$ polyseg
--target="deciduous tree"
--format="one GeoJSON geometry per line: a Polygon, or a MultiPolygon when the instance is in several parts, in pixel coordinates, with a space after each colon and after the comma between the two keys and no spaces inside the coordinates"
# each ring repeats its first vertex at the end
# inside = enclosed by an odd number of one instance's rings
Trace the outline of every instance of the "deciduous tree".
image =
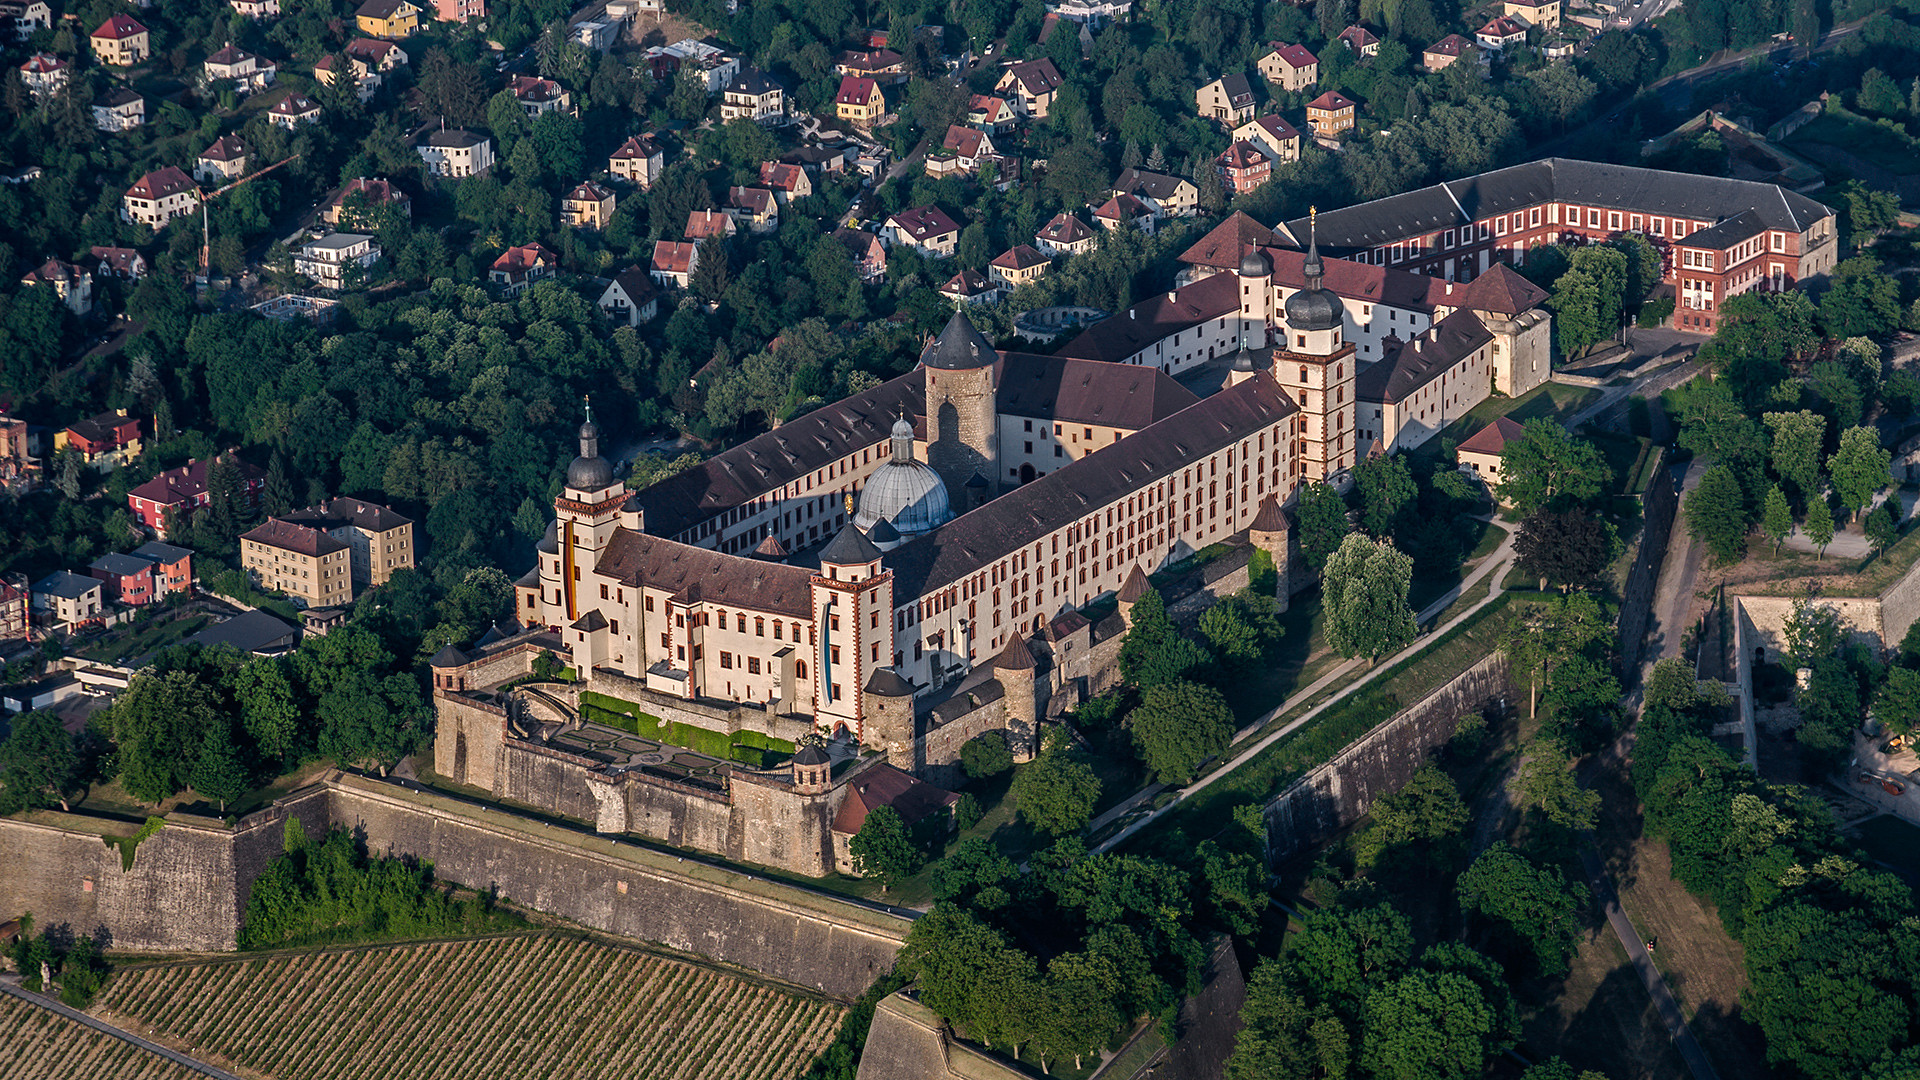
{"type": "Polygon", "coordinates": [[[1564,974],[1581,935],[1580,912],[1587,899],[1587,889],[1578,883],[1568,884],[1557,867],[1539,866],[1501,841],[1481,854],[1461,875],[1455,887],[1462,909],[1502,923],[1519,939],[1530,943],[1541,972],[1550,976],[1564,974]]]}
{"type": "Polygon", "coordinates": [[[1372,662],[1412,641],[1417,631],[1413,613],[1407,603],[1412,571],[1412,559],[1384,540],[1377,541],[1358,534],[1348,536],[1327,563],[1324,575],[1325,633],[1330,647],[1345,657],[1367,656],[1372,662]]]}
{"type": "Polygon", "coordinates": [[[1769,454],[1770,464],[1777,475],[1794,486],[1800,499],[1810,499],[1819,489],[1820,452],[1825,438],[1826,418],[1816,413],[1803,410],[1796,412],[1768,412],[1762,418],[1771,436],[1769,454]]]}
{"type": "Polygon", "coordinates": [[[863,876],[871,876],[880,883],[884,892],[917,872],[922,864],[922,855],[908,837],[905,823],[897,809],[887,804],[871,808],[860,829],[848,843],[855,872],[863,876]]]}
{"type": "Polygon", "coordinates": [[[1501,457],[1501,477],[1496,493],[1525,516],[1543,507],[1562,508],[1594,499],[1613,482],[1612,473],[1599,449],[1590,443],[1572,438],[1561,425],[1550,419],[1538,418],[1526,421],[1521,437],[1507,443],[1501,457]]]}
{"type": "Polygon", "coordinates": [[[1404,515],[1410,511],[1418,495],[1418,490],[1404,457],[1397,454],[1366,459],[1353,468],[1353,475],[1362,499],[1362,521],[1368,531],[1376,537],[1393,536],[1404,515]]]}
{"type": "Polygon", "coordinates": [[[1068,744],[1056,741],[1031,762],[1017,770],[1011,791],[1017,803],[1019,816],[1038,832],[1055,836],[1070,835],[1085,827],[1099,798],[1101,783],[1091,768],[1068,744]]]}
{"type": "Polygon", "coordinates": [[[1891,482],[1889,468],[1892,454],[1881,445],[1876,428],[1860,426],[1841,431],[1837,451],[1828,460],[1827,465],[1842,506],[1850,515],[1856,514],[1870,504],[1874,495],[1891,482]]]}
{"type": "Polygon", "coordinates": [[[56,802],[65,810],[69,809],[68,796],[76,781],[80,762],[72,739],[55,712],[36,710],[14,716],[6,740],[0,742],[0,813],[11,813],[56,802]]]}
{"type": "Polygon", "coordinates": [[[1793,532],[1794,522],[1790,505],[1777,483],[1769,488],[1763,504],[1761,523],[1763,533],[1773,542],[1776,555],[1781,544],[1793,532]]]}
{"type": "Polygon", "coordinates": [[[1164,602],[1157,590],[1149,588],[1134,604],[1129,615],[1130,625],[1121,646],[1119,664],[1122,676],[1128,683],[1143,689],[1154,686],[1168,685],[1183,680],[1208,663],[1210,659],[1205,650],[1179,632],[1166,612],[1164,602]]]}
{"type": "Polygon", "coordinates": [[[1202,762],[1227,750],[1234,728],[1234,716],[1223,695],[1212,687],[1190,682],[1178,682],[1147,688],[1126,722],[1142,757],[1157,783],[1183,785],[1190,782],[1202,762]]]}
{"type": "Polygon", "coordinates": [[[1803,530],[1809,539],[1817,546],[1820,557],[1824,558],[1824,550],[1831,542],[1835,534],[1836,525],[1830,507],[1824,494],[1819,494],[1810,500],[1807,512],[1803,521],[1803,530]]]}
{"type": "Polygon", "coordinates": [[[1309,568],[1317,573],[1323,569],[1329,557],[1338,550],[1351,529],[1344,499],[1332,487],[1316,481],[1306,486],[1301,493],[1296,510],[1303,559],[1309,568]]]}
{"type": "Polygon", "coordinates": [[[1707,470],[1697,488],[1686,497],[1685,510],[1689,533],[1708,547],[1718,563],[1733,563],[1741,558],[1750,521],[1744,495],[1731,468],[1725,465],[1715,465],[1707,470]]]}
{"type": "Polygon", "coordinates": [[[1527,573],[1540,579],[1543,589],[1548,581],[1564,586],[1586,582],[1597,576],[1614,553],[1614,536],[1607,524],[1583,509],[1574,508],[1561,512],[1542,508],[1523,520],[1514,543],[1519,566],[1527,573]]]}

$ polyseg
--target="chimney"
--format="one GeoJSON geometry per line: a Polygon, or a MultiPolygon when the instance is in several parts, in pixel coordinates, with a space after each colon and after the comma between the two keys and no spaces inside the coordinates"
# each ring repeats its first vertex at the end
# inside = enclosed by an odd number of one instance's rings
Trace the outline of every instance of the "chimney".
{"type": "Polygon", "coordinates": [[[1128,316],[1130,320],[1135,319],[1135,312],[1133,308],[1128,308],[1128,316]]]}

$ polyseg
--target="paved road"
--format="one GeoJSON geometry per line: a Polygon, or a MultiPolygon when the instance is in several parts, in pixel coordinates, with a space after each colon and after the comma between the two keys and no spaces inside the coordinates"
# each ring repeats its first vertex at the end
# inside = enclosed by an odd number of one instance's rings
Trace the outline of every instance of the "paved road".
{"type": "Polygon", "coordinates": [[[1596,850],[1590,847],[1580,855],[1595,897],[1602,905],[1608,921],[1653,1000],[1657,1010],[1669,1030],[1672,1042],[1696,1080],[1719,1080],[1710,1061],[1689,1030],[1679,1007],[1653,961],[1653,957],[1637,930],[1621,909],[1611,878],[1606,873],[1596,850]]]}
{"type": "MultiPolygon", "coordinates": [[[[1427,606],[1416,618],[1422,623],[1436,616],[1483,579],[1492,577],[1488,595],[1442,626],[1437,626],[1398,654],[1378,661],[1373,669],[1293,721],[1250,744],[1217,769],[1179,792],[1171,801],[1136,820],[1093,848],[1094,854],[1110,850],[1197,793],[1214,784],[1270,746],[1321,715],[1328,708],[1352,695],[1395,665],[1425,649],[1433,639],[1485,607],[1503,593],[1503,582],[1512,563],[1514,532],[1495,520],[1492,525],[1508,533],[1500,545],[1459,585],[1427,606]]],[[[1363,664],[1357,658],[1341,664],[1236,734],[1241,738],[1307,700],[1341,676],[1363,664]]],[[[1158,784],[1142,790],[1104,814],[1089,827],[1094,829],[1118,819],[1165,789],[1158,784]]]]}
{"type": "Polygon", "coordinates": [[[56,1000],[26,991],[19,986],[18,976],[0,977],[0,992],[42,1008],[110,1036],[120,1039],[148,1052],[164,1058],[195,1073],[220,1080],[241,1080],[237,1076],[171,1050],[79,1011],[70,1008],[56,1000]]]}

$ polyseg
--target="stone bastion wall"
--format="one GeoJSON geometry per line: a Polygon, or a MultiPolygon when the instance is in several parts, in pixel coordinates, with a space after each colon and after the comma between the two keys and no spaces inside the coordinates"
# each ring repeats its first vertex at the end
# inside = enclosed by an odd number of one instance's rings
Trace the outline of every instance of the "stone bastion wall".
{"type": "Polygon", "coordinates": [[[1462,716],[1485,711],[1511,696],[1509,664],[1504,653],[1495,652],[1433,692],[1386,720],[1330,761],[1300,778],[1268,803],[1264,810],[1270,859],[1277,861],[1326,841],[1364,816],[1378,798],[1401,789],[1434,752],[1452,737],[1462,716]]]}
{"type": "Polygon", "coordinates": [[[477,888],[496,887],[506,899],[598,930],[666,945],[851,1000],[893,964],[911,920],[784,884],[534,822],[444,797],[337,773],[227,827],[220,822],[179,813],[137,846],[131,869],[104,837],[130,835],[134,827],[121,822],[52,813],[0,821],[0,910],[7,919],[31,911],[41,927],[65,923],[81,934],[106,926],[115,948],[132,951],[221,951],[234,949],[251,883],[282,850],[285,820],[293,815],[313,839],[334,825],[358,831],[374,853],[412,855],[432,861],[439,878],[477,888]]]}

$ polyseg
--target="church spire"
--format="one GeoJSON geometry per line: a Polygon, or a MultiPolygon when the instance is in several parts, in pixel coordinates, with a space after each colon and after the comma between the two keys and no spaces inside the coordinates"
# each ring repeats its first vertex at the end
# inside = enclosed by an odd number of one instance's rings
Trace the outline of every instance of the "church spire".
{"type": "Polygon", "coordinates": [[[1307,290],[1319,290],[1323,276],[1323,265],[1317,247],[1317,207],[1310,207],[1309,220],[1309,250],[1302,268],[1305,279],[1304,286],[1307,290]]]}

